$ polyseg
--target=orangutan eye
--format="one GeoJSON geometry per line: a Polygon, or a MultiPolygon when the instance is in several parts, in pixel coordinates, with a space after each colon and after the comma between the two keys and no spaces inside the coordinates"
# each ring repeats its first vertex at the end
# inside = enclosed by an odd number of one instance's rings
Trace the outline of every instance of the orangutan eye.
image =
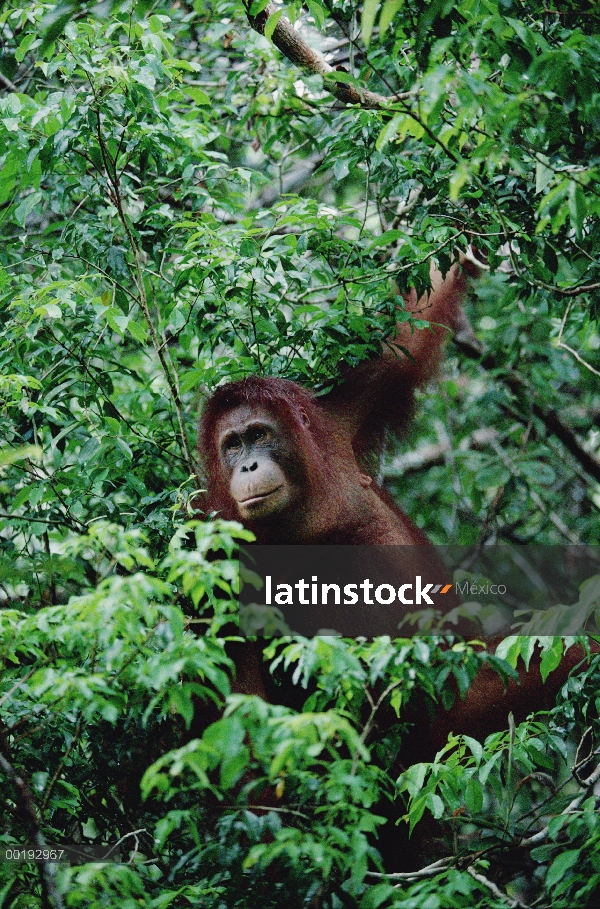
{"type": "Polygon", "coordinates": [[[254,427],[249,433],[249,442],[254,443],[259,442],[264,440],[267,438],[268,434],[266,429],[262,427],[254,427]]]}
{"type": "Polygon", "coordinates": [[[226,439],[224,445],[225,451],[233,453],[240,450],[241,446],[241,441],[239,437],[235,435],[233,435],[226,439]]]}

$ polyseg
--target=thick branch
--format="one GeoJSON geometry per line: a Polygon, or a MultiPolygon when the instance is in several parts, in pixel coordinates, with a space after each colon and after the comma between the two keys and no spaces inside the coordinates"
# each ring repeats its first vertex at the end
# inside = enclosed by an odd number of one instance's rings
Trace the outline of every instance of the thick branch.
{"type": "MultiPolygon", "coordinates": [[[[301,37],[286,16],[280,16],[272,35],[273,43],[289,61],[311,75],[325,75],[335,72],[334,67],[327,63],[322,56],[311,48],[301,37]]],[[[401,93],[387,97],[366,89],[343,83],[327,80],[327,87],[336,98],[344,103],[358,105],[368,109],[376,109],[387,106],[395,101],[407,99],[411,93],[401,93]]],[[[260,34],[264,34],[265,26],[269,17],[279,11],[273,3],[269,3],[265,9],[255,17],[250,16],[249,9],[252,0],[245,0],[248,18],[251,27],[260,34]]]]}

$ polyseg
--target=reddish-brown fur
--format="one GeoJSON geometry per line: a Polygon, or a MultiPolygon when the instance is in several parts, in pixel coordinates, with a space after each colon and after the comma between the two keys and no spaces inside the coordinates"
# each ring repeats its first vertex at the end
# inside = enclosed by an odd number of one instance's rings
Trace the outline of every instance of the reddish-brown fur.
{"type": "Polygon", "coordinates": [[[417,302],[413,295],[406,298],[407,309],[432,322],[431,328],[412,331],[406,323],[400,325],[395,340],[385,347],[382,356],[348,371],[343,383],[327,396],[318,398],[294,383],[276,378],[252,377],[219,388],[207,404],[200,427],[200,447],[208,479],[206,508],[232,520],[241,518],[229,490],[228,477],[222,465],[217,440],[219,422],[224,415],[245,404],[270,413],[281,424],[284,434],[293,442],[298,468],[304,475],[302,501],[274,520],[244,521],[261,542],[277,543],[370,544],[427,544],[426,537],[364,471],[377,473],[387,430],[401,432],[409,422],[414,407],[414,393],[435,373],[448,327],[456,328],[464,318],[461,303],[467,288],[467,276],[462,266],[454,265],[443,282],[438,272],[432,272],[433,291],[417,302]]]}
{"type": "Polygon", "coordinates": [[[222,468],[215,440],[218,421],[224,412],[245,404],[263,408],[275,416],[293,443],[297,456],[297,465],[303,476],[302,500],[283,515],[267,522],[244,522],[256,535],[259,542],[271,543],[368,544],[404,544],[427,543],[426,538],[376,484],[367,482],[352,448],[350,436],[324,405],[307,391],[291,382],[274,378],[251,377],[217,390],[206,409],[202,426],[203,451],[208,477],[207,495],[211,508],[228,519],[240,519],[235,502],[230,494],[227,475],[222,468]]]}
{"type": "MultiPolygon", "coordinates": [[[[328,395],[319,399],[300,386],[280,379],[254,377],[219,388],[206,407],[201,425],[200,446],[208,478],[206,509],[231,519],[239,519],[215,441],[220,417],[244,403],[273,413],[293,442],[305,483],[302,503],[282,520],[246,524],[256,533],[259,542],[282,543],[427,544],[427,538],[365,472],[376,473],[387,430],[402,432],[412,416],[415,390],[434,376],[448,329],[464,329],[465,320],[461,305],[467,289],[467,272],[477,271],[468,263],[453,266],[443,282],[438,272],[432,271],[432,292],[417,302],[414,293],[405,300],[409,310],[433,323],[432,328],[414,331],[404,322],[382,356],[348,371],[342,384],[328,395]]],[[[519,684],[512,682],[505,690],[498,676],[488,667],[479,672],[465,700],[457,699],[451,711],[440,710],[432,725],[424,716],[405,754],[412,760],[429,760],[445,742],[449,732],[480,738],[506,726],[511,711],[519,722],[530,712],[548,707],[571,669],[585,656],[580,648],[572,648],[544,685],[535,658],[528,673],[521,667],[519,684]]],[[[258,650],[249,648],[238,664],[237,690],[267,695],[258,650]]]]}

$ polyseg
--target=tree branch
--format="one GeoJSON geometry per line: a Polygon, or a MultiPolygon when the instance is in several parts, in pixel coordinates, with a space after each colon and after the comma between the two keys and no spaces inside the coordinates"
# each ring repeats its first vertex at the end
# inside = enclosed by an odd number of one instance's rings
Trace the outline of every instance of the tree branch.
{"type": "MultiPolygon", "coordinates": [[[[567,816],[576,812],[579,808],[581,804],[588,796],[591,789],[597,784],[600,779],[600,763],[594,770],[585,780],[581,781],[584,791],[572,799],[572,800],[560,814],[559,816],[567,816]]],[[[525,848],[534,847],[545,841],[549,834],[549,827],[545,826],[535,834],[522,840],[519,844],[520,847],[525,848]]]]}
{"type": "Polygon", "coordinates": [[[96,109],[96,133],[111,197],[126,235],[133,259],[133,280],[138,292],[137,301],[145,320],[150,336],[168,386],[178,423],[183,451],[190,475],[197,474],[197,468],[187,435],[177,374],[168,350],[162,343],[152,316],[146,291],[141,251],[135,239],[122,201],[120,184],[116,166],[116,159],[111,158],[102,130],[100,107],[98,102],[96,109]]]}
{"type": "MultiPolygon", "coordinates": [[[[289,61],[310,75],[320,75],[325,76],[336,71],[322,56],[311,48],[302,38],[293,26],[289,19],[282,15],[279,19],[271,37],[273,43],[289,61]]],[[[347,104],[359,105],[367,109],[378,109],[387,106],[391,103],[410,97],[410,92],[399,93],[388,97],[361,87],[327,80],[327,88],[339,100],[347,104]]],[[[244,0],[249,23],[254,30],[263,36],[266,24],[270,16],[280,11],[271,1],[265,9],[256,16],[251,16],[249,10],[253,0],[244,0]]]]}
{"type": "Polygon", "coordinates": [[[14,93],[18,92],[18,87],[0,71],[0,83],[4,85],[7,90],[14,93]]]}
{"type": "MultiPolygon", "coordinates": [[[[556,436],[589,476],[600,483],[600,458],[585,448],[582,441],[564,421],[557,411],[543,404],[537,399],[534,391],[522,377],[512,370],[507,371],[498,364],[493,354],[487,353],[482,357],[480,348],[474,346],[467,342],[460,341],[457,345],[462,352],[471,358],[481,360],[481,366],[487,371],[495,369],[502,369],[504,373],[498,377],[512,392],[516,394],[525,392],[531,402],[531,410],[534,416],[541,420],[550,434],[556,436]]],[[[521,421],[527,422],[524,416],[521,421]]]]}
{"type": "Polygon", "coordinates": [[[525,906],[519,899],[512,899],[506,894],[493,882],[480,873],[476,871],[474,866],[471,865],[466,868],[468,874],[475,880],[487,888],[496,899],[504,903],[514,909],[525,906]]]}
{"type": "MultiPolygon", "coordinates": [[[[23,778],[18,775],[9,759],[10,750],[3,732],[0,729],[0,768],[12,783],[15,794],[16,812],[31,837],[33,844],[38,847],[43,848],[46,844],[44,836],[41,830],[35,802],[30,788],[23,778]]],[[[62,898],[56,886],[55,879],[55,867],[51,862],[41,861],[38,865],[42,894],[42,903],[43,909],[63,909],[62,898]]]]}
{"type": "MultiPolygon", "coordinates": [[[[454,452],[451,440],[447,439],[440,442],[425,445],[414,451],[410,451],[396,456],[384,471],[384,480],[395,479],[408,473],[417,472],[423,469],[444,464],[448,456],[454,452]]],[[[462,452],[470,449],[481,450],[498,436],[497,431],[490,427],[485,427],[475,431],[463,439],[460,444],[458,450],[462,452]]]]}

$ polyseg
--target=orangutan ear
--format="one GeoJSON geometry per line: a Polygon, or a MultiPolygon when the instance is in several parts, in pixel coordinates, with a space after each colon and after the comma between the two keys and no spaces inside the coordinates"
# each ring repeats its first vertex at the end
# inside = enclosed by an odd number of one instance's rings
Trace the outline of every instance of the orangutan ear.
{"type": "Polygon", "coordinates": [[[300,408],[299,412],[301,421],[303,426],[307,428],[310,426],[310,420],[307,413],[306,412],[303,408],[300,408]]]}

